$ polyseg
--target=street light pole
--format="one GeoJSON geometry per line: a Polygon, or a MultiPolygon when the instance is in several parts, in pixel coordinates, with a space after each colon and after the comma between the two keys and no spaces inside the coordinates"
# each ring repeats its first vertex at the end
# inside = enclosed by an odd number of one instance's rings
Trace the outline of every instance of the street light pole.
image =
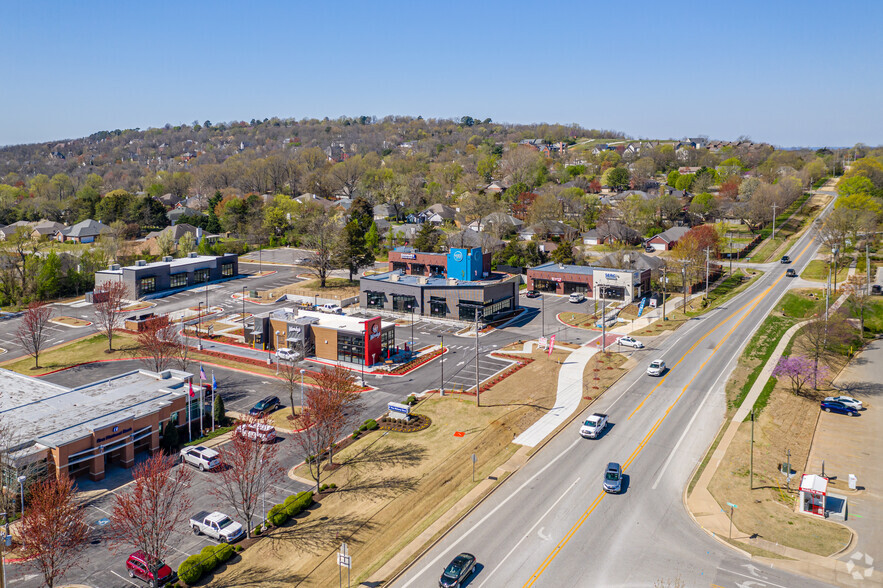
{"type": "Polygon", "coordinates": [[[662,267],[663,272],[662,279],[663,298],[662,301],[662,311],[663,323],[667,320],[665,315],[666,293],[667,272],[667,268],[665,264],[663,264],[662,267]]]}
{"type": "MultiPolygon", "coordinates": [[[[27,480],[26,476],[22,475],[17,477],[17,481],[19,482],[20,488],[21,512],[21,516],[23,520],[25,512],[24,508],[25,502],[24,504],[23,483],[27,480]]],[[[22,536],[22,547],[25,548],[25,538],[23,533],[22,536]]]]}
{"type": "Polygon", "coordinates": [[[777,206],[774,202],[772,205],[773,210],[772,227],[771,241],[775,239],[775,232],[776,214],[776,210],[777,206]]]}
{"type": "Polygon", "coordinates": [[[480,314],[478,309],[475,309],[475,369],[476,391],[477,406],[480,406],[480,391],[479,358],[479,324],[480,314]]]}
{"type": "Polygon", "coordinates": [[[245,319],[245,310],[246,292],[246,288],[244,285],[242,288],[242,315],[243,333],[244,335],[245,319]]]}
{"type": "Polygon", "coordinates": [[[202,316],[201,310],[204,302],[198,302],[198,312],[197,335],[198,342],[197,349],[202,350],[203,348],[200,335],[201,320],[202,316]]]}
{"type": "Polygon", "coordinates": [[[303,413],[304,403],[304,377],[305,371],[304,369],[300,369],[301,383],[301,410],[303,413]]]}
{"type": "Polygon", "coordinates": [[[708,293],[709,271],[709,261],[710,247],[706,247],[705,251],[706,253],[706,266],[705,293],[705,297],[707,301],[708,293]]]}
{"type": "Polygon", "coordinates": [[[444,356],[444,334],[439,335],[441,342],[441,352],[440,357],[441,375],[440,386],[439,390],[440,396],[444,396],[444,364],[443,366],[444,359],[443,354],[444,356]]]}
{"type": "Polygon", "coordinates": [[[542,333],[542,337],[545,338],[545,325],[544,302],[544,294],[541,294],[541,311],[542,333]]]}

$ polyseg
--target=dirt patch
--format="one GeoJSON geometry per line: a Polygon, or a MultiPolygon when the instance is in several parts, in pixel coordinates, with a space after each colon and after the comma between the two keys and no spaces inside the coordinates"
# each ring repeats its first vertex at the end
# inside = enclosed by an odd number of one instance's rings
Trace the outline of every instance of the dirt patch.
{"type": "Polygon", "coordinates": [[[51,319],[51,322],[62,324],[73,327],[82,327],[87,326],[92,324],[92,322],[77,318],[73,317],[65,316],[56,316],[51,319]]]}
{"type": "MultiPolygon", "coordinates": [[[[294,579],[303,580],[302,586],[330,586],[336,583],[338,571],[334,555],[341,541],[348,542],[355,556],[352,576],[354,584],[366,578],[449,509],[476,484],[472,478],[472,453],[477,457],[475,481],[483,480],[517,450],[511,441],[554,405],[559,362],[570,353],[556,350],[550,357],[541,351],[533,353],[535,361],[482,395],[482,407],[476,407],[474,398],[460,395],[432,396],[416,405],[415,410],[431,419],[433,425],[417,433],[387,433],[358,440],[334,458],[342,466],[321,481],[337,484],[338,490],[323,500],[314,522],[300,522],[289,529],[282,529],[243,554],[243,561],[215,577],[218,585],[243,585],[260,577],[262,586],[291,586],[294,579]]],[[[296,474],[310,478],[302,466],[296,474]]]]}
{"type": "Polygon", "coordinates": [[[146,302],[140,302],[122,308],[122,312],[132,312],[146,309],[154,307],[155,305],[154,303],[146,302]]]}
{"type": "Polygon", "coordinates": [[[359,282],[336,278],[329,278],[326,282],[326,288],[319,288],[319,281],[315,279],[285,286],[264,292],[258,292],[260,298],[266,300],[270,299],[274,300],[285,294],[289,294],[312,297],[316,296],[339,300],[347,298],[355,297],[359,295],[359,282]]]}

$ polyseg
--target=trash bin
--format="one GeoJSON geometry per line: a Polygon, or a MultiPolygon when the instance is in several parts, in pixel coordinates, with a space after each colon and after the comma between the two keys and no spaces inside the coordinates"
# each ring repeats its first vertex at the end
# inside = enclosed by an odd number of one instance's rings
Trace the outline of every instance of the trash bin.
{"type": "Polygon", "coordinates": [[[848,485],[849,489],[854,490],[856,490],[857,486],[857,477],[853,474],[849,474],[848,477],[848,485]]]}

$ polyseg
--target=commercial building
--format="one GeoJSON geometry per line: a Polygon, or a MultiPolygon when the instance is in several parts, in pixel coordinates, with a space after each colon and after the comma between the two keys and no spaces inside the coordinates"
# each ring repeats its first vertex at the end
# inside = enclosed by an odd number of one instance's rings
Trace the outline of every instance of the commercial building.
{"type": "Polygon", "coordinates": [[[462,281],[471,281],[480,279],[490,274],[492,253],[483,253],[481,247],[465,248],[452,248],[448,253],[439,253],[419,252],[411,247],[398,247],[389,252],[389,270],[399,271],[406,275],[429,276],[447,278],[455,278],[462,281]]]}
{"type": "Polygon", "coordinates": [[[178,259],[167,257],[160,262],[149,263],[140,259],[135,265],[122,267],[117,264],[112,265],[109,269],[96,272],[95,277],[96,289],[107,282],[122,282],[126,284],[132,297],[137,298],[154,295],[167,291],[184,289],[216,281],[238,277],[238,255],[230,253],[220,256],[205,256],[192,253],[187,257],[178,259]]]}
{"type": "MultiPolygon", "coordinates": [[[[3,471],[4,480],[13,479],[25,468],[42,469],[50,468],[49,474],[88,475],[91,480],[103,480],[107,467],[114,463],[127,468],[134,466],[136,454],[143,451],[154,452],[159,448],[161,428],[171,419],[181,425],[186,424],[190,382],[193,374],[175,370],[167,370],[159,373],[142,370],[136,370],[80,387],[68,388],[0,368],[0,423],[7,438],[2,449],[10,452],[4,464],[19,471],[3,471]]],[[[198,414],[197,402],[191,402],[191,414],[198,414]]]]}
{"type": "Polygon", "coordinates": [[[246,326],[244,332],[246,342],[269,351],[283,347],[293,348],[300,356],[333,361],[338,361],[370,366],[385,359],[395,346],[395,323],[382,321],[380,316],[363,317],[332,314],[288,308],[283,308],[254,316],[251,324],[246,326]]]}
{"type": "Polygon", "coordinates": [[[591,298],[606,298],[611,300],[634,301],[650,293],[651,270],[630,270],[548,263],[527,269],[527,288],[565,295],[573,293],[582,293],[591,298]]]}

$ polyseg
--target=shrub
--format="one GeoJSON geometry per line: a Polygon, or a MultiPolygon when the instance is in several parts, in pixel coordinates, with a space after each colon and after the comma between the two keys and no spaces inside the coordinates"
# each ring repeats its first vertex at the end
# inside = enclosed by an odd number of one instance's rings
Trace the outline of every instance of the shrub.
{"type": "Polygon", "coordinates": [[[359,431],[357,430],[352,433],[352,438],[357,440],[360,435],[359,431]]]}
{"type": "Polygon", "coordinates": [[[284,524],[289,518],[286,509],[285,505],[274,505],[270,510],[268,514],[268,519],[274,526],[278,527],[284,524]]]}
{"type": "Polygon", "coordinates": [[[241,545],[237,545],[233,547],[235,548],[234,549],[237,553],[243,551],[243,549],[241,545]]]}
{"type": "Polygon", "coordinates": [[[371,431],[377,429],[379,425],[378,424],[374,419],[368,419],[362,426],[366,428],[367,430],[371,431]]]}
{"type": "Polygon", "coordinates": [[[234,553],[234,549],[232,545],[227,543],[214,546],[215,555],[219,563],[225,563],[232,557],[234,553]]]}
{"type": "Polygon", "coordinates": [[[326,490],[328,488],[328,484],[323,484],[319,489],[320,492],[326,490]]]}
{"type": "Polygon", "coordinates": [[[198,555],[193,555],[184,560],[180,565],[178,569],[178,573],[179,579],[188,584],[192,584],[198,581],[202,576],[204,572],[201,557],[198,555]]]}
{"type": "Polygon", "coordinates": [[[329,486],[329,488],[334,489],[338,488],[337,487],[335,483],[331,483],[329,486]]]}
{"type": "Polygon", "coordinates": [[[262,524],[259,524],[254,528],[253,533],[254,535],[259,536],[262,532],[262,524]]]}
{"type": "Polygon", "coordinates": [[[202,568],[202,572],[205,573],[209,572],[219,565],[220,561],[215,548],[221,546],[209,545],[202,549],[199,555],[201,559],[202,568]]]}
{"type": "Polygon", "coordinates": [[[410,395],[406,400],[406,404],[412,405],[417,403],[417,400],[415,396],[414,395],[410,395]]]}

